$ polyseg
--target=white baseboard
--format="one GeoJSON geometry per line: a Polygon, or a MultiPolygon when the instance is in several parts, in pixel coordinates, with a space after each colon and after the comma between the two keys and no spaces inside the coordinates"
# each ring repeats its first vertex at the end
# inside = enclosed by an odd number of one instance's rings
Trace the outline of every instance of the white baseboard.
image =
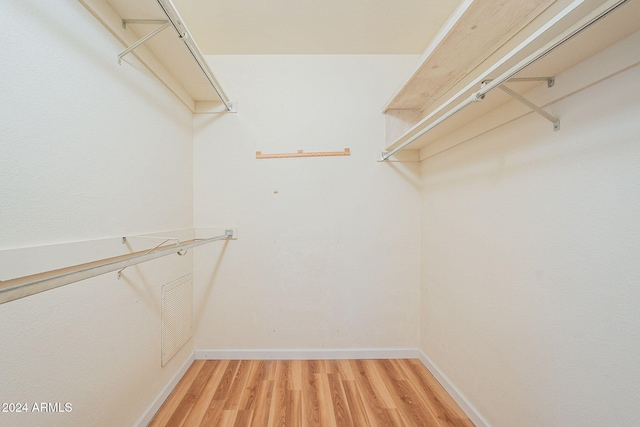
{"type": "Polygon", "coordinates": [[[383,348],[379,349],[311,349],[289,350],[268,349],[252,350],[245,350],[241,349],[235,350],[203,349],[195,351],[195,360],[312,360],[335,359],[373,359],[396,358],[419,358],[419,350],[412,348],[403,348],[399,349],[391,348],[383,348]]]}
{"type": "Polygon", "coordinates": [[[376,359],[399,358],[418,358],[455,401],[477,427],[491,427],[489,423],[460,391],[433,362],[433,361],[420,350],[415,348],[381,348],[377,349],[311,349],[289,350],[267,349],[238,349],[234,350],[222,349],[198,349],[187,360],[137,422],[134,426],[141,427],[146,427],[160,407],[185,373],[194,360],[315,360],[338,359],[376,359]]]}
{"type": "Polygon", "coordinates": [[[416,350],[418,354],[418,358],[460,407],[477,427],[491,427],[489,423],[480,413],[461,392],[444,374],[433,362],[433,361],[420,350],[416,350]]]}
{"type": "Polygon", "coordinates": [[[145,411],[134,425],[136,427],[146,427],[151,421],[164,402],[185,374],[195,359],[193,352],[185,361],[183,364],[156,398],[145,411]]]}

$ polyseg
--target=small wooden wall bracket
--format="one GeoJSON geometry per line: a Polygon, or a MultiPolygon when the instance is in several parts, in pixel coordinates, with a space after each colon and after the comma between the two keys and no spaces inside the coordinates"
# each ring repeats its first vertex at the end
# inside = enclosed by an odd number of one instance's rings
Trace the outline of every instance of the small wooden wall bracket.
{"type": "Polygon", "coordinates": [[[256,159],[286,158],[301,157],[318,157],[341,156],[350,156],[350,149],[345,147],[344,151],[334,152],[308,152],[306,153],[299,149],[297,153],[284,153],[268,154],[264,154],[260,151],[256,151],[256,159]]]}

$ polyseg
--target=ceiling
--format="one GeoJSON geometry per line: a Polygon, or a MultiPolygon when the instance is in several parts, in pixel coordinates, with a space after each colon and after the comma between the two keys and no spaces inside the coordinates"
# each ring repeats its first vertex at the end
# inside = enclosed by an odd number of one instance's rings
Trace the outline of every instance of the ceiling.
{"type": "Polygon", "coordinates": [[[226,0],[172,0],[187,25],[202,52],[208,55],[235,54],[421,54],[429,43],[463,0],[226,0]]]}

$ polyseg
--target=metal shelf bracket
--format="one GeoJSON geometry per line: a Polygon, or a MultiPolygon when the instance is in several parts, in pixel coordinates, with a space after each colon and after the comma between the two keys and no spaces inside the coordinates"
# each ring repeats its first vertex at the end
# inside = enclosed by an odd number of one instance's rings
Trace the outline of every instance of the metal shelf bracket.
{"type": "Polygon", "coordinates": [[[560,120],[554,116],[548,113],[544,110],[525,98],[503,85],[499,86],[499,90],[500,89],[522,103],[530,108],[537,113],[551,122],[552,122],[554,131],[558,131],[560,128],[560,120]]]}
{"type": "MultiPolygon", "coordinates": [[[[503,83],[498,88],[528,107],[552,123],[554,132],[560,130],[560,120],[556,117],[550,114],[524,97],[509,88],[503,83]]],[[[554,86],[555,82],[555,77],[531,77],[529,78],[511,78],[504,83],[511,82],[540,81],[547,81],[547,87],[550,88],[554,86]]],[[[486,80],[482,82],[482,87],[483,87],[492,80],[486,80]]]]}
{"type": "MultiPolygon", "coordinates": [[[[168,241],[173,240],[175,241],[175,246],[180,245],[180,239],[173,237],[151,236],[143,236],[140,235],[136,236],[130,236],[129,238],[155,239],[160,239],[164,241],[153,248],[147,251],[146,254],[149,254],[163,245],[168,241]]],[[[120,279],[123,271],[128,267],[126,266],[117,271],[117,278],[120,279]]],[[[181,249],[176,253],[180,256],[186,255],[186,249],[181,249]]],[[[126,244],[128,241],[128,237],[122,237],[122,244],[126,244]]]]}
{"type": "Polygon", "coordinates": [[[122,19],[122,26],[126,29],[127,24],[135,23],[152,24],[162,24],[162,25],[127,48],[118,55],[118,64],[121,64],[121,59],[126,55],[151,38],[159,33],[170,25],[170,22],[167,20],[155,20],[133,19],[122,19]]]}

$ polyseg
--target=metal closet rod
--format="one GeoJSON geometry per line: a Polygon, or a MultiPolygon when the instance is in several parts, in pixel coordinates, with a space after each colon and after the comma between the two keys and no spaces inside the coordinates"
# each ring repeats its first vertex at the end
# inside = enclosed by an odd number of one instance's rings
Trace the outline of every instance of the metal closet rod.
{"type": "Polygon", "coordinates": [[[157,0],[167,17],[184,43],[209,82],[229,112],[233,110],[233,105],[208,66],[200,51],[183,22],[176,8],[170,0],[157,0]]]}
{"type": "MultiPolygon", "coordinates": [[[[451,109],[446,113],[411,137],[406,141],[391,151],[383,153],[381,157],[382,161],[387,160],[396,153],[403,149],[434,128],[468,106],[482,100],[487,93],[500,86],[515,75],[554,50],[605,16],[624,3],[629,0],[610,0],[566,30],[536,51],[490,82],[462,102],[451,109]]],[[[445,103],[445,105],[453,101],[458,96],[454,96],[445,103]]]]}
{"type": "Polygon", "coordinates": [[[168,255],[176,253],[219,240],[227,240],[233,238],[233,230],[224,230],[226,234],[206,239],[196,239],[169,246],[163,246],[151,251],[141,251],[129,254],[105,259],[77,265],[0,282],[0,304],[15,300],[79,281],[111,272],[120,270],[124,268],[168,255]]]}

